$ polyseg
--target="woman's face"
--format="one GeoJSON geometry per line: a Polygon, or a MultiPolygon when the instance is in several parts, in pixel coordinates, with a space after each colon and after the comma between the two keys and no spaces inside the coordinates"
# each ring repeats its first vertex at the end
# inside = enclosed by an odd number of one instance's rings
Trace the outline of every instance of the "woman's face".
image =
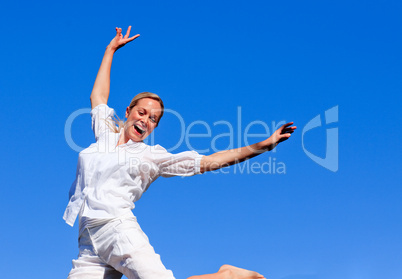
{"type": "Polygon", "coordinates": [[[135,106],[131,110],[127,106],[126,112],[126,116],[127,120],[124,127],[125,139],[125,143],[130,139],[135,142],[139,142],[144,140],[154,129],[157,125],[161,114],[161,107],[158,101],[150,98],[144,98],[139,100],[135,106]]]}

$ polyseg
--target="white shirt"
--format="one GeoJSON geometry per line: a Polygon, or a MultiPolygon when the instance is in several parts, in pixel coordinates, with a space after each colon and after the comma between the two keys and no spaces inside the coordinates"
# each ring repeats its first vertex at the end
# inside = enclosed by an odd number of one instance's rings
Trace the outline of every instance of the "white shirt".
{"type": "Polygon", "coordinates": [[[92,127],[95,134],[96,142],[79,153],[76,178],[70,189],[70,199],[63,218],[72,227],[80,212],[80,227],[87,226],[132,214],[131,210],[134,208],[134,202],[138,200],[154,180],[161,176],[165,177],[178,176],[190,176],[200,173],[200,163],[202,156],[193,150],[175,154],[168,153],[161,145],[149,146],[141,142],[134,142],[130,140],[125,144],[117,146],[120,134],[112,132],[110,127],[115,110],[102,103],[91,111],[92,127]]]}

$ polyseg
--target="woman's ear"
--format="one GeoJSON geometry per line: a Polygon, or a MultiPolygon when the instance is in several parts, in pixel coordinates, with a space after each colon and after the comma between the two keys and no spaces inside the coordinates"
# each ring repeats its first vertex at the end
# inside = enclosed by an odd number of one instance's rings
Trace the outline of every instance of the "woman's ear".
{"type": "Polygon", "coordinates": [[[126,114],[125,116],[127,119],[130,113],[130,109],[128,106],[126,109],[126,114]]]}

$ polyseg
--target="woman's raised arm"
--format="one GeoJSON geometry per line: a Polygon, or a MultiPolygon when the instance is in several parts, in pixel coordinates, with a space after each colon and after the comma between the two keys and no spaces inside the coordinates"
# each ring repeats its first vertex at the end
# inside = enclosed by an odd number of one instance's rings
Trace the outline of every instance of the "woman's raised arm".
{"type": "Polygon", "coordinates": [[[122,29],[116,27],[116,35],[107,47],[100,67],[96,78],[92,92],[90,97],[92,109],[101,104],[107,104],[108,99],[110,90],[110,74],[113,56],[116,51],[127,43],[132,41],[141,35],[138,34],[132,37],[129,37],[131,29],[131,26],[129,26],[126,34],[123,38],[122,29]]]}
{"type": "Polygon", "coordinates": [[[273,133],[270,137],[263,141],[247,146],[235,149],[222,151],[206,156],[202,157],[200,165],[200,169],[201,173],[207,171],[211,171],[242,162],[265,152],[271,150],[276,147],[279,143],[284,141],[288,139],[295,130],[297,126],[291,126],[294,122],[290,122],[285,124],[273,133]]]}

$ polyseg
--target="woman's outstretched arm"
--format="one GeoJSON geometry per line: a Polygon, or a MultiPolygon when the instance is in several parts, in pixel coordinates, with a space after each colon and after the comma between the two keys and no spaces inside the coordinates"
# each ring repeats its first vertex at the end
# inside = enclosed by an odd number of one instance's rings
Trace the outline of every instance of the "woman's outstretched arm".
{"type": "Polygon", "coordinates": [[[100,67],[96,78],[92,92],[90,97],[92,109],[101,104],[107,104],[110,88],[110,74],[113,56],[116,51],[127,43],[132,41],[141,35],[138,34],[132,37],[129,37],[131,29],[131,26],[129,26],[126,34],[123,38],[122,29],[116,27],[116,35],[107,47],[100,67]]]}
{"type": "Polygon", "coordinates": [[[296,128],[296,126],[291,126],[294,122],[290,122],[285,124],[273,133],[270,137],[263,141],[247,146],[235,149],[227,150],[215,153],[208,156],[202,157],[201,162],[201,172],[210,171],[242,162],[270,150],[274,149],[279,143],[284,141],[289,138],[296,128]]]}

